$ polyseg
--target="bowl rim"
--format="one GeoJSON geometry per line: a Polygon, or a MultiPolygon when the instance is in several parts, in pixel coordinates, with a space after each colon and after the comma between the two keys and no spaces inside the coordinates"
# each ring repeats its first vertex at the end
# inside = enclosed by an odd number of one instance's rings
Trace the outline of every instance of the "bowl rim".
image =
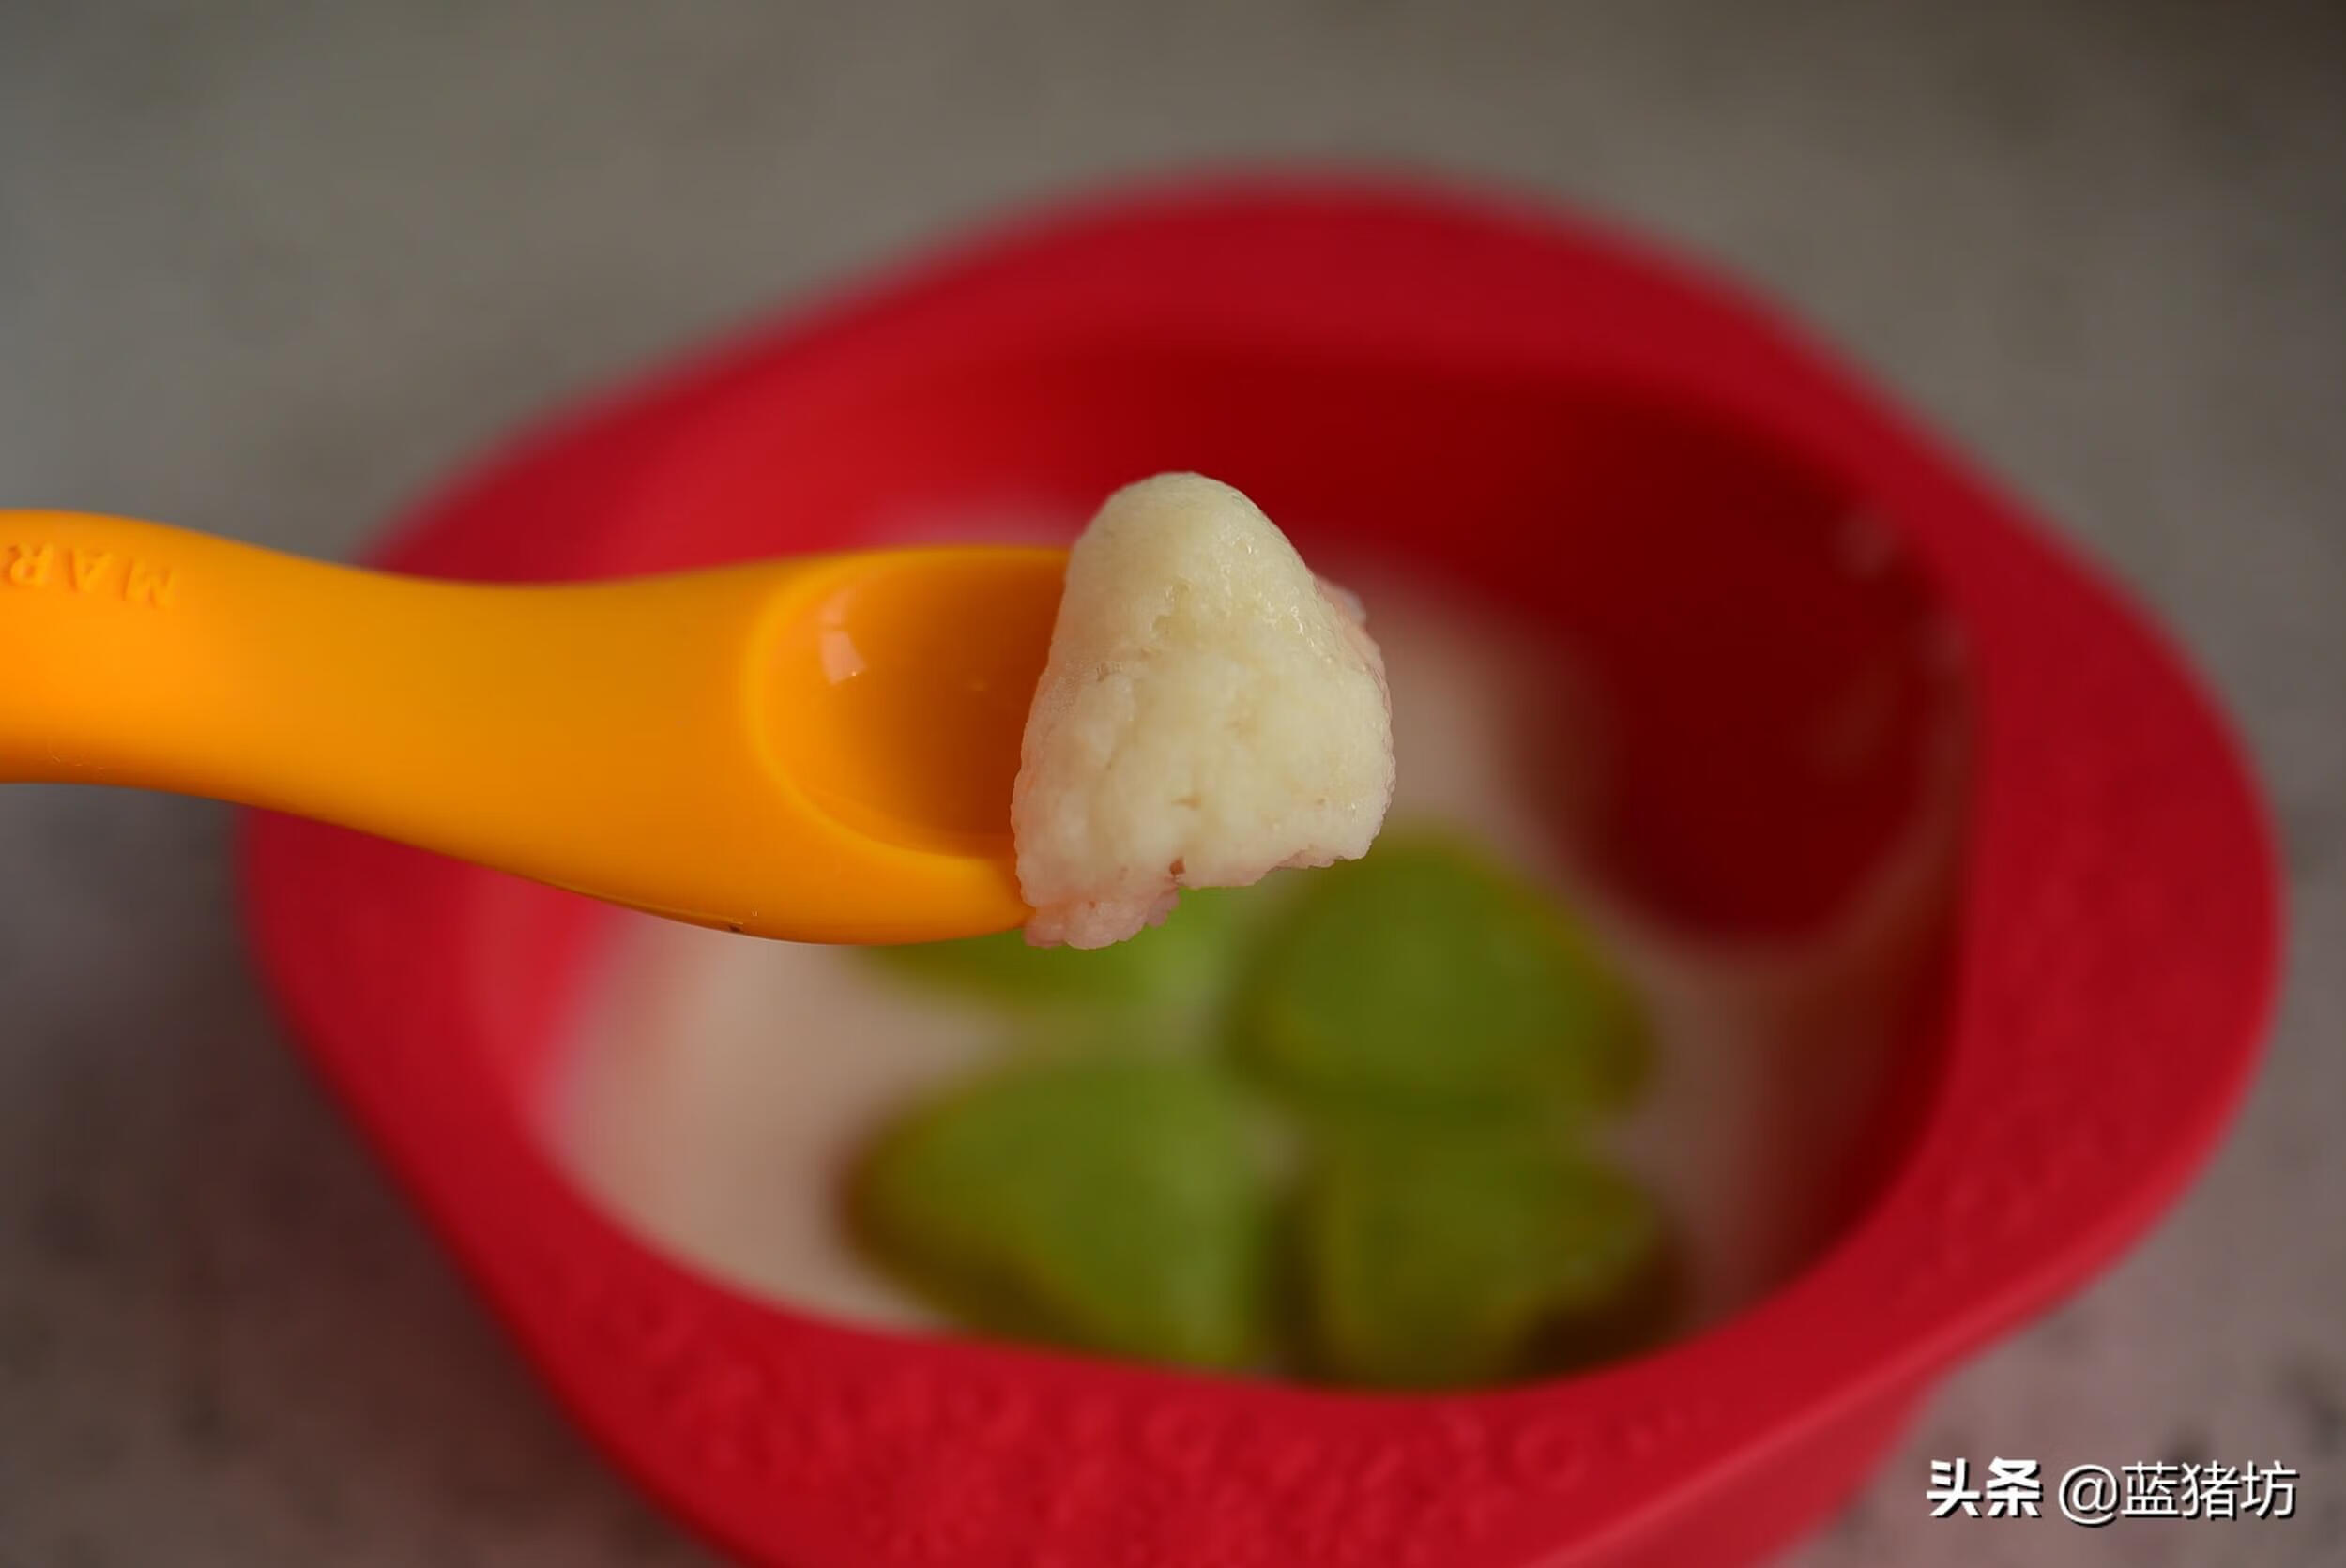
{"type": "Polygon", "coordinates": [[[2084,1280],[2174,1198],[2215,1144],[2251,1076],[2276,982],[2281,910],[2268,828],[2240,751],[2184,662],[2120,598],[1847,373],[1732,288],[1533,203],[1363,175],[1190,178],[1059,205],[557,418],[415,512],[375,557],[401,570],[486,580],[585,574],[644,457],[701,409],[764,375],[839,379],[953,343],[1015,343],[1039,323],[1316,341],[1526,369],[1596,361],[1721,413],[1864,484],[1965,631],[1980,712],[1943,1069],[1903,1165],[1806,1271],[1717,1328],[1648,1356],[1569,1380],[1485,1393],[1365,1396],[1203,1378],[970,1340],[902,1340],[754,1301],[665,1258],[583,1198],[491,1079],[495,1039],[552,1030],[608,924],[599,907],[403,848],[283,817],[249,816],[240,854],[247,924],[264,977],[306,1053],[486,1296],[553,1393],[616,1461],[691,1525],[750,1560],[823,1568],[945,1562],[1095,1562],[1111,1538],[1150,1565],[1376,1560],[1525,1568],[1569,1546],[1622,1538],[1836,1416],[1873,1407],[2084,1280]],[[521,911],[530,936],[486,994],[477,939],[521,911]],[[1590,301],[1569,334],[1532,305],[1567,286],[1590,301]],[[522,520],[552,510],[583,519],[555,550],[522,520]]]}

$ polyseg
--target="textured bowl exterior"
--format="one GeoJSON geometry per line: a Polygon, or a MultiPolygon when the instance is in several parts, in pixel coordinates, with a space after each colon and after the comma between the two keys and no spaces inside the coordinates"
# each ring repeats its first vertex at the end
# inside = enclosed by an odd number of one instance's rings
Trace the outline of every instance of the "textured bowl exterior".
{"type": "MultiPolygon", "coordinates": [[[[1077,206],[992,237],[816,315],[759,333],[533,436],[423,510],[380,557],[402,570],[486,579],[580,577],[834,542],[818,525],[719,523],[710,495],[785,465],[798,517],[844,515],[852,486],[902,482],[912,510],[952,486],[922,464],[960,429],[1060,496],[1104,494],[1133,452],[1088,453],[1080,428],[1032,443],[989,425],[981,384],[926,444],[855,422],[893,382],[1049,343],[1092,367],[1130,346],[1206,345],[1232,365],[1320,353],[1364,357],[1423,375],[1611,382],[1731,421],[1871,499],[1962,631],[1979,717],[1941,1063],[1901,1158],[1851,1226],[1798,1279],[1714,1332],[1586,1378],[1496,1393],[1379,1399],[1186,1376],[978,1342],[895,1339],[748,1300],[664,1258],[586,1202],[531,1132],[524,1091],[597,960],[603,911],[564,895],[306,822],[251,818],[244,860],[251,939],[298,1040],[492,1302],[551,1391],[615,1461],[689,1525],[746,1561],[787,1568],[1504,1568],[1743,1563],[1793,1537],[1857,1484],[1935,1373],[2089,1276],[2173,1198],[2217,1137],[2252,1069],[2274,977],[2280,915],[2263,817],[2237,751],[2193,679],[2143,620],[1869,392],[1733,292],[1562,219],[1509,204],[1360,180],[1203,183],[1077,206]]],[[[1281,438],[1274,429],[1219,431],[1216,461],[1281,438]]],[[[1507,546],[1531,560],[1543,545],[1530,522],[1507,546]]],[[[1407,548],[1456,549],[1436,526],[1407,548]]]]}

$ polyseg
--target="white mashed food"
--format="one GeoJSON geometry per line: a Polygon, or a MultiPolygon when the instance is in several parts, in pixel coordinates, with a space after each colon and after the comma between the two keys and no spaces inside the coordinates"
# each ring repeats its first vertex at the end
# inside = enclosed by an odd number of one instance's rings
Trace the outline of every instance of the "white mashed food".
{"type": "Polygon", "coordinates": [[[1324,866],[1365,854],[1382,823],[1395,786],[1391,712],[1383,664],[1355,600],[1318,579],[1279,529],[1239,490],[1196,474],[1169,474],[1140,481],[1112,495],[1074,546],[1046,664],[1026,728],[1012,810],[1021,891],[1033,911],[1025,932],[1035,946],[1106,947],[1164,920],[1180,889],[1248,886],[1276,868],[1324,866]]]}

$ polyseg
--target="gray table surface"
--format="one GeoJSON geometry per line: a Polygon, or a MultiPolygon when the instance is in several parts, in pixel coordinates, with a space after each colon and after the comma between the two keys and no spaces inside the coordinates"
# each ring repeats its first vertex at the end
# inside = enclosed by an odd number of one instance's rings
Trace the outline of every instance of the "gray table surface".
{"type": "MultiPolygon", "coordinates": [[[[1757,278],[2049,512],[2168,617],[2233,707],[2258,755],[2286,842],[2294,915],[2292,974],[2265,1075],[2208,1177],[2148,1242],[2072,1304],[1952,1378],[1879,1484],[1792,1560],[1806,1566],[2346,1562],[2346,8],[2246,3],[1443,5],[1428,0],[1114,6],[627,4],[122,5],[0,4],[0,496],[160,517],[312,553],[341,554],[480,440],[564,395],[1010,202],[1076,181],[1210,159],[1369,157],[1525,183],[1643,225],[1757,278]],[[2160,1528],[1922,1519],[1926,1459],[1960,1453],[2115,1463],[2200,1454],[2294,1463],[2307,1476],[2294,1521],[2160,1528]]],[[[23,787],[0,794],[0,1565],[678,1565],[708,1560],[602,1470],[553,1415],[267,1023],[237,951],[219,809],[173,800],[23,787]]]]}

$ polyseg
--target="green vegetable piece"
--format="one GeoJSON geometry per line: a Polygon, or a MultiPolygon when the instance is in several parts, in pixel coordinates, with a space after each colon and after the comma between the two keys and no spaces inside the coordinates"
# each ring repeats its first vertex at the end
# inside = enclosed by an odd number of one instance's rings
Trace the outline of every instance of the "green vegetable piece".
{"type": "Polygon", "coordinates": [[[1298,1216],[1306,1327],[1313,1370],[1333,1380],[1394,1390],[1470,1387],[1565,1371],[1614,1358],[1652,1342],[1667,1325],[1674,1286],[1663,1221],[1646,1194],[1625,1178],[1601,1165],[1526,1136],[1429,1135],[1422,1131],[1366,1134],[1354,1131],[1330,1141],[1304,1184],[1298,1216]]]}
{"type": "Polygon", "coordinates": [[[1033,948],[1015,931],[967,939],[868,950],[874,960],[912,980],[1007,1005],[1157,1008],[1192,1004],[1218,994],[1235,955],[1240,913],[1226,891],[1185,891],[1164,925],[1105,949],[1033,948]]]}
{"type": "Polygon", "coordinates": [[[1209,1369],[1249,1366],[1263,1352],[1269,1202],[1242,1090],[1209,1061],[1119,1049],[1017,1059],[909,1114],[882,1135],[859,1174],[853,1199],[861,1236],[879,1262],[968,1325],[1007,1336],[1209,1369]]]}
{"type": "Polygon", "coordinates": [[[1557,1119],[1576,1122],[1627,1105],[1644,1080],[1650,1048],[1638,997],[1556,901],[1464,845],[1444,837],[1413,834],[1382,842],[1364,859],[1311,874],[1246,982],[1235,1033],[1243,1061],[1306,1108],[1381,1105],[1429,1114],[1557,1119]]]}

